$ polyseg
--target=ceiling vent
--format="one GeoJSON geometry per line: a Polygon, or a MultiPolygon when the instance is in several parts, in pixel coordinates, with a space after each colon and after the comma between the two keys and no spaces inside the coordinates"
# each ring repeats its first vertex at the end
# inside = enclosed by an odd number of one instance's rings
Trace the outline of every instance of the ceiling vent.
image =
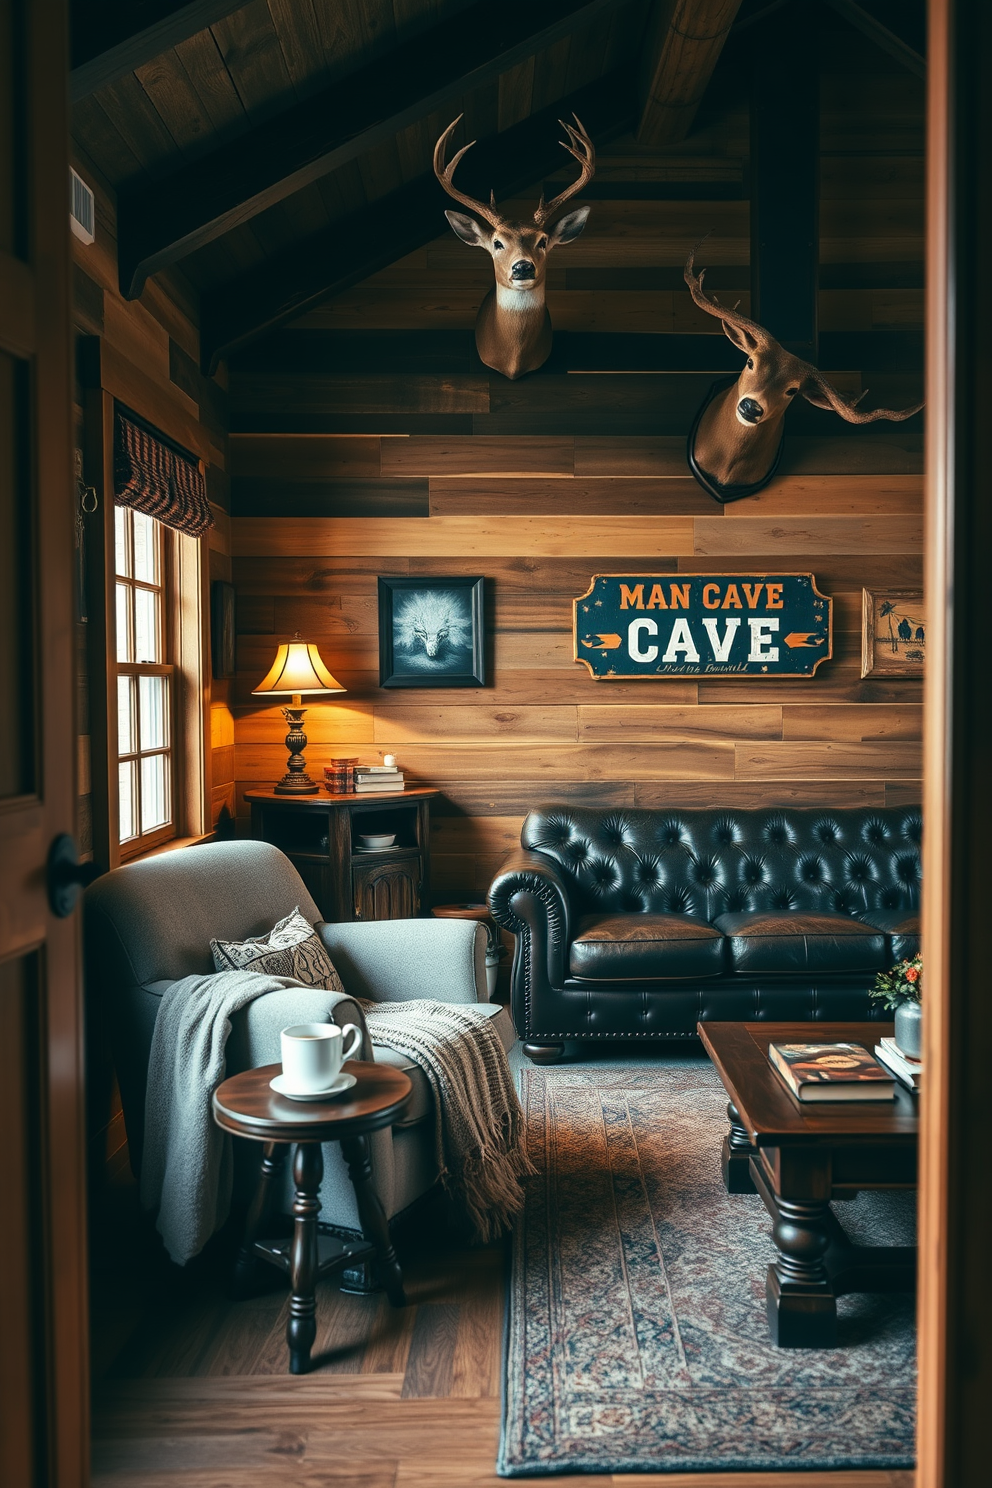
{"type": "Polygon", "coordinates": [[[85,244],[93,244],[95,236],[95,199],[93,191],[82,179],[74,169],[70,168],[70,222],[72,233],[85,244]]]}

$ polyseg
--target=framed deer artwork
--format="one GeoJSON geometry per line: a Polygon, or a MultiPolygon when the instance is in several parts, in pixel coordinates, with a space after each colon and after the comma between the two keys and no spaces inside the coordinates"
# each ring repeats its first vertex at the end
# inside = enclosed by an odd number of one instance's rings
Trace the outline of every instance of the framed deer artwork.
{"type": "Polygon", "coordinates": [[[404,576],[379,576],[378,585],[380,687],[395,688],[473,687],[485,685],[484,622],[484,578],[480,576],[404,576]]]}
{"type": "Polygon", "coordinates": [[[863,589],[863,634],[862,677],[922,677],[924,673],[926,646],[926,614],[922,590],[871,589],[863,589]]]}

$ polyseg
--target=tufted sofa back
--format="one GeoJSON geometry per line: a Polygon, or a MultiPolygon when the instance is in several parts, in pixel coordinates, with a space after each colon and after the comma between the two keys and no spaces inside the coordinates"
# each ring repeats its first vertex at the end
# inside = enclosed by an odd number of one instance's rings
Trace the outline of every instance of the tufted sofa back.
{"type": "Polygon", "coordinates": [[[792,909],[856,914],[876,910],[918,910],[922,819],[919,807],[829,810],[788,808],[693,810],[579,808],[551,803],[531,810],[522,827],[521,844],[553,859],[565,877],[580,915],[630,912],[683,913],[711,921],[723,913],[792,909]]]}

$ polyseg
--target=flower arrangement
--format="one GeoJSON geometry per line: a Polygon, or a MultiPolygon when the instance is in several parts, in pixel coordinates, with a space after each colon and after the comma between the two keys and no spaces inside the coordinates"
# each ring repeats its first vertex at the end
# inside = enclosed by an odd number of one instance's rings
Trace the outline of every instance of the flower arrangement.
{"type": "Polygon", "coordinates": [[[890,971],[879,973],[869,994],[873,999],[883,1002],[888,1009],[896,1009],[902,1004],[908,1002],[920,1003],[922,991],[922,955],[918,954],[914,957],[900,961],[890,971]]]}

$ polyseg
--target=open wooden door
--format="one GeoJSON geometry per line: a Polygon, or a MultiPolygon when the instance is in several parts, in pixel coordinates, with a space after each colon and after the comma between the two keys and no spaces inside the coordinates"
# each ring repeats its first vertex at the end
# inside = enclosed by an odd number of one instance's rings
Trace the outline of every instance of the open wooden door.
{"type": "Polygon", "coordinates": [[[920,1413],[917,1488],[983,1488],[990,1480],[989,1401],[992,1396],[992,1298],[988,1262],[992,1220],[987,1128],[992,1011],[988,965],[988,846],[992,823],[992,705],[986,645],[992,548],[992,461],[988,444],[992,393],[992,290],[988,270],[992,252],[992,8],[986,0],[930,0],[928,53],[927,484],[926,566],[927,636],[925,746],[923,943],[926,968],[924,1061],[927,1073],[922,1099],[920,1245],[920,1413]]]}
{"type": "MultiPolygon", "coordinates": [[[[0,1256],[0,1483],[15,1488],[71,1488],[88,1482],[88,1419],[82,1051],[78,915],[58,916],[50,908],[48,863],[54,839],[73,830],[75,779],[72,664],[73,520],[66,18],[64,0],[0,0],[0,1130],[5,1148],[0,1256]]],[[[74,897],[70,869],[62,870],[67,900],[74,897]]]]}

